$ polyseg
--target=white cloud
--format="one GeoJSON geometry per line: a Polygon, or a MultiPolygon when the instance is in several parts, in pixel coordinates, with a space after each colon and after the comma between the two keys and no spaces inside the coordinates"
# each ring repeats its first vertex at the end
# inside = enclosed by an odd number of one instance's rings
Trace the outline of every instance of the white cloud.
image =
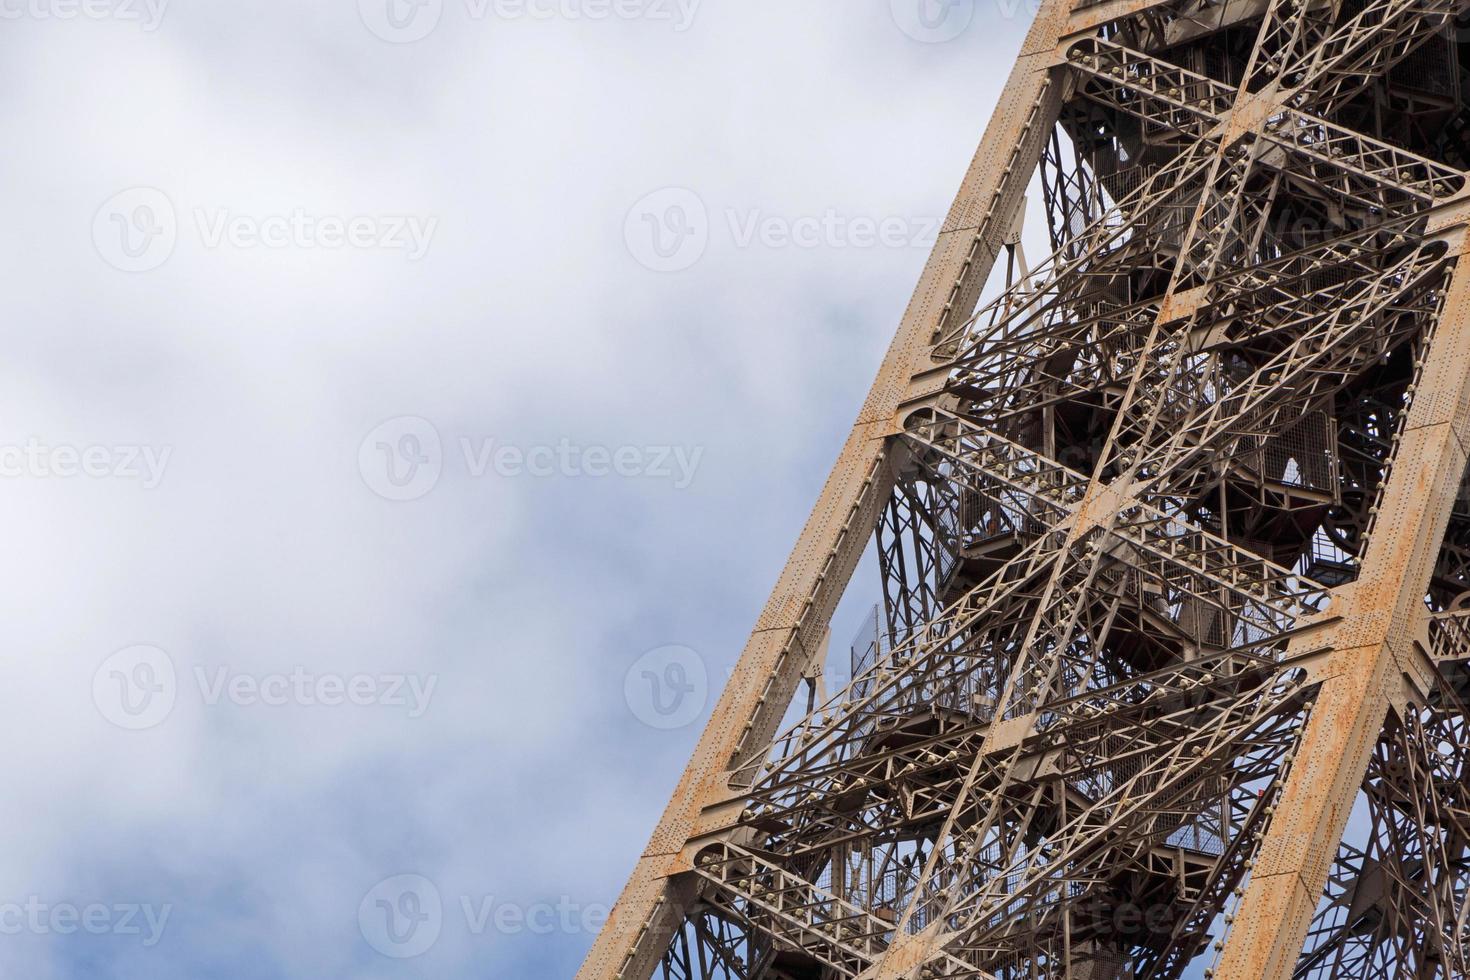
{"type": "Polygon", "coordinates": [[[0,373],[0,441],[172,446],[170,468],[158,489],[85,478],[0,480],[8,560],[0,564],[0,616],[6,626],[0,733],[10,745],[1,900],[172,902],[164,941],[145,951],[116,937],[25,936],[0,948],[7,976],[549,976],[566,974],[590,936],[472,935],[449,924],[429,954],[406,962],[379,958],[356,933],[357,902],[377,880],[406,871],[427,875],[449,896],[609,902],[647,834],[697,732],[645,729],[623,705],[623,670],[647,649],[679,643],[703,652],[717,678],[728,668],[820,483],[924,260],[923,248],[740,248],[721,223],[730,208],[795,221],[813,215],[921,218],[942,213],[984,123],[1024,24],[978,10],[976,27],[947,45],[918,44],[893,27],[887,2],[704,3],[685,33],[645,21],[472,21],[451,4],[438,30],[416,45],[388,45],[365,30],[352,0],[170,5],[156,32],[113,22],[16,20],[0,38],[0,119],[13,151],[0,157],[7,197],[0,373]],[[358,475],[358,443],[381,421],[408,413],[429,419],[446,438],[704,447],[698,476],[686,491],[648,480],[474,478],[451,468],[424,499],[395,505],[373,494],[358,475]],[[111,652],[138,642],[166,649],[186,682],[194,666],[247,671],[425,672],[440,677],[431,710],[419,720],[370,707],[206,705],[185,685],[167,722],[141,733],[112,727],[90,702],[92,673],[111,652]],[[189,225],[194,209],[247,214],[426,215],[439,223],[423,261],[364,249],[208,247],[189,225]],[[638,198],[665,185],[695,190],[718,222],[705,256],[684,273],[643,269],[624,246],[624,216],[638,198]],[[128,274],[107,266],[92,241],[93,214],[112,194],[137,185],[163,190],[181,218],[176,250],[157,270],[128,274]]]}

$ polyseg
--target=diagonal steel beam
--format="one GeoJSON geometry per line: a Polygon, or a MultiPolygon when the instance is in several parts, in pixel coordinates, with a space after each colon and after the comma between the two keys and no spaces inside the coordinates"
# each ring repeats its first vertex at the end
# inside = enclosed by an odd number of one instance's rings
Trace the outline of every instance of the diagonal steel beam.
{"type": "Polygon", "coordinates": [[[1377,516],[1356,585],[1338,598],[1340,621],[1330,654],[1317,670],[1323,686],[1318,707],[1303,736],[1302,754],[1309,764],[1291,775],[1283,794],[1281,819],[1273,825],[1224,945],[1216,976],[1290,977],[1375,740],[1389,709],[1403,704],[1400,674],[1418,671],[1413,641],[1433,563],[1467,462],[1466,432],[1470,430],[1470,377],[1463,368],[1470,360],[1470,263],[1465,263],[1462,239],[1460,257],[1426,359],[1422,362],[1397,452],[1377,507],[1377,516]]]}

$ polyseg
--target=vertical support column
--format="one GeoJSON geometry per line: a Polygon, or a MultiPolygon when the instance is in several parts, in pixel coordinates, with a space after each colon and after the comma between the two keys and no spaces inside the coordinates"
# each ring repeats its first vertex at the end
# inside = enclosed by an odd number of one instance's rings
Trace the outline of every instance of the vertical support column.
{"type": "Polygon", "coordinates": [[[910,383],[928,363],[927,353],[941,328],[968,317],[1023,200],[1027,184],[1058,116],[1062,93],[1050,74],[1058,41],[1068,23],[1070,0],[1046,0],[1037,16],[874,383],[851,432],[649,844],[577,976],[579,980],[645,980],[652,975],[693,897],[670,877],[703,809],[729,799],[736,758],[771,740],[893,487],[885,450],[900,402],[915,394],[910,383]]]}
{"type": "Polygon", "coordinates": [[[1408,413],[1357,582],[1343,588],[1333,601],[1343,617],[1331,638],[1333,648],[1313,677],[1323,685],[1302,737],[1299,754],[1262,845],[1215,975],[1222,978],[1290,978],[1373,749],[1389,708],[1401,706],[1404,675],[1415,671],[1413,639],[1424,614],[1423,599],[1466,463],[1470,413],[1470,266],[1462,228],[1455,244],[1461,254],[1408,413]]]}

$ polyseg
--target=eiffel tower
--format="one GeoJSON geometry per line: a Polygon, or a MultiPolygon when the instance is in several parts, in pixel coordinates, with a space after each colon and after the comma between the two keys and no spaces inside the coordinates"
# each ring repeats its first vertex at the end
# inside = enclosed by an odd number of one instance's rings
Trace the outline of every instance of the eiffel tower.
{"type": "Polygon", "coordinates": [[[1470,496],[1463,492],[1470,435],[1470,145],[1470,4],[1463,0],[1044,0],[871,391],[660,823],[578,976],[584,980],[932,980],[936,978],[1470,978],[1470,496]],[[867,547],[880,557],[882,606],[849,685],[818,697],[833,611],[867,547]],[[1029,200],[1045,216],[1052,254],[1028,267],[1017,228],[1029,200]]]}

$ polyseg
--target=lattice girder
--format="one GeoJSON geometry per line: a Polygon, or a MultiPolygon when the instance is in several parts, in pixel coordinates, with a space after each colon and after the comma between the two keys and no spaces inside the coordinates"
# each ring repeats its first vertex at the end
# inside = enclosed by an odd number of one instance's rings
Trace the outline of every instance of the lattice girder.
{"type": "Polygon", "coordinates": [[[1470,508],[1459,498],[1470,450],[1470,99],[1470,33],[1461,31],[1467,0],[1045,0],[871,394],[654,838],[580,976],[640,980],[661,969],[669,980],[932,980],[939,977],[1078,978],[1465,976],[1470,863],[1470,766],[1463,706],[1470,690],[1470,508]],[[883,608],[853,680],[824,703],[792,704],[801,682],[816,677],[832,614],[869,539],[876,542],[883,608]],[[1033,173],[1053,254],[1027,269],[1016,229],[1033,173]],[[995,258],[1005,254],[1005,282],[981,303],[995,258]]]}

